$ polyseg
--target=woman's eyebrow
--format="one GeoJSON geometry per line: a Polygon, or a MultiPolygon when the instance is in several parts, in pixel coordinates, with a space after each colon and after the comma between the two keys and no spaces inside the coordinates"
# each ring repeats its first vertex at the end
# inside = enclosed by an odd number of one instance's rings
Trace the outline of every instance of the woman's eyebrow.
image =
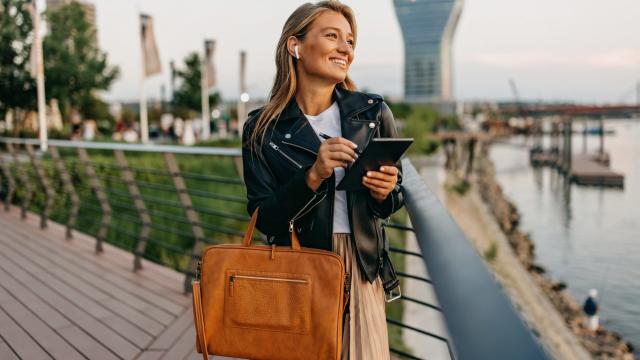
{"type": "MultiPolygon", "coordinates": [[[[339,32],[342,32],[342,30],[336,27],[326,27],[320,30],[323,31],[328,30],[330,29],[335,30],[339,32]]],[[[351,36],[352,36],[354,35],[350,32],[346,35],[351,36]]]]}

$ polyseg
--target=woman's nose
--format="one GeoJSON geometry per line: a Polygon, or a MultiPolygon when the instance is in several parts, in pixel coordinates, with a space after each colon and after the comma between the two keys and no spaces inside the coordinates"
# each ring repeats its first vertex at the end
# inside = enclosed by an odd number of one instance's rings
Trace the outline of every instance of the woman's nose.
{"type": "Polygon", "coordinates": [[[341,41],[340,43],[339,41],[338,51],[339,51],[345,54],[350,54],[353,50],[353,49],[349,43],[347,42],[349,41],[341,41]]]}

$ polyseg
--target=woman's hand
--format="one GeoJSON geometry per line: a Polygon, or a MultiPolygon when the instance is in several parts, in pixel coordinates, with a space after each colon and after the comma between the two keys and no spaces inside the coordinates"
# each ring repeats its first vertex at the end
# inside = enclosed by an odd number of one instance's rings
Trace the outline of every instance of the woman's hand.
{"type": "Polygon", "coordinates": [[[308,186],[315,191],[319,187],[323,180],[330,177],[336,167],[342,167],[346,168],[350,163],[354,162],[357,157],[355,150],[358,145],[342,137],[336,137],[324,141],[320,146],[318,153],[317,159],[307,172],[306,179],[308,186]]]}
{"type": "Polygon", "coordinates": [[[362,184],[369,189],[372,197],[381,204],[384,201],[394,188],[398,180],[398,169],[394,166],[382,166],[379,171],[368,171],[366,175],[363,178],[362,184]]]}

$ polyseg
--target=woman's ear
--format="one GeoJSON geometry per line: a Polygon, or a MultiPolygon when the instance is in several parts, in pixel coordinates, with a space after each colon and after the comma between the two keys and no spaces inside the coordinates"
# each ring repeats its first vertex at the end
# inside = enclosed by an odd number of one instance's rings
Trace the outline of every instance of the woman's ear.
{"type": "Polygon", "coordinates": [[[294,36],[290,36],[287,41],[287,46],[289,54],[297,59],[301,58],[300,57],[299,44],[298,39],[294,36]]]}

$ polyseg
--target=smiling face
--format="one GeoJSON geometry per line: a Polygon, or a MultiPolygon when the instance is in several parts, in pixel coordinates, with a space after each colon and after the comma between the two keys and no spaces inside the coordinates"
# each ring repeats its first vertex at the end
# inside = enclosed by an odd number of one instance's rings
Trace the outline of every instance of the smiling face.
{"type": "Polygon", "coordinates": [[[294,47],[297,43],[300,58],[297,62],[298,76],[303,77],[321,79],[336,84],[344,81],[354,57],[354,49],[355,41],[350,24],[342,14],[332,11],[325,11],[314,20],[304,38],[300,39],[290,38],[289,45],[291,54],[295,54],[294,47]]]}

